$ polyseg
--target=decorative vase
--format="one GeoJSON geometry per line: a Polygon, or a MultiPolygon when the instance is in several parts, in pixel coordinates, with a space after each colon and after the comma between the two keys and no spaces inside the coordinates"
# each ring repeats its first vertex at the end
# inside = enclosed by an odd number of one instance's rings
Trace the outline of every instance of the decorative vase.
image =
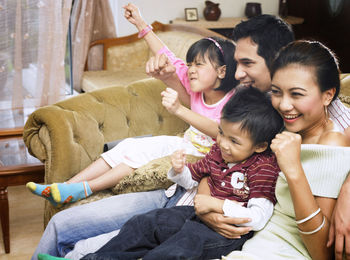
{"type": "Polygon", "coordinates": [[[252,2],[248,2],[247,4],[246,2],[245,13],[246,17],[249,18],[259,15],[261,15],[262,11],[261,8],[261,4],[259,3],[252,2]]]}
{"type": "Polygon", "coordinates": [[[288,15],[288,13],[287,0],[280,0],[279,7],[279,15],[282,17],[287,17],[288,15]]]}
{"type": "Polygon", "coordinates": [[[210,1],[205,1],[205,4],[206,6],[203,11],[204,18],[209,21],[217,21],[219,18],[221,14],[221,9],[220,11],[219,5],[218,3],[214,3],[210,1]]]}

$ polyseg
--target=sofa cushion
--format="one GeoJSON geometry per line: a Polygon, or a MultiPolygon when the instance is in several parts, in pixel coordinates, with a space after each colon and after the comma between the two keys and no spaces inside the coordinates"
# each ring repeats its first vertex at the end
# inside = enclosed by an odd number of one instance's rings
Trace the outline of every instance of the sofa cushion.
{"type": "MultiPolygon", "coordinates": [[[[170,156],[163,157],[153,160],[147,164],[135,170],[133,174],[130,175],[123,178],[112,190],[113,194],[118,194],[134,192],[147,191],[159,189],[166,189],[174,183],[167,179],[167,173],[171,167],[171,161],[170,156]]],[[[199,157],[191,155],[186,155],[186,161],[190,163],[195,162],[202,157],[199,157]]]]}
{"type": "Polygon", "coordinates": [[[111,87],[126,86],[133,82],[144,79],[149,77],[145,72],[145,68],[136,68],[132,70],[121,70],[123,69],[111,71],[107,70],[95,71],[85,71],[82,77],[82,84],[84,92],[91,92],[91,91],[103,88],[111,87]]]}

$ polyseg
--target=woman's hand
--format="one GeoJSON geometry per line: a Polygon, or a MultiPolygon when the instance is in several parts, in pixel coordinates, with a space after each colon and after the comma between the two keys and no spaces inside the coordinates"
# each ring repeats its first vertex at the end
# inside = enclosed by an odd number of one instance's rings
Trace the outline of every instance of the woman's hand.
{"type": "Polygon", "coordinates": [[[251,227],[238,227],[234,225],[237,225],[247,223],[251,221],[249,218],[237,218],[225,217],[223,214],[212,212],[209,213],[200,215],[201,214],[197,214],[198,217],[207,225],[221,235],[229,239],[232,239],[239,238],[243,235],[249,233],[247,232],[251,231],[251,227]]]}
{"type": "Polygon", "coordinates": [[[302,168],[300,159],[301,141],[302,140],[300,135],[286,131],[284,131],[281,133],[276,135],[276,137],[272,140],[271,145],[271,149],[275,154],[277,158],[278,164],[282,172],[287,175],[291,177],[295,174],[302,172],[302,168]]]}
{"type": "Polygon", "coordinates": [[[162,100],[162,105],[170,112],[168,113],[174,114],[176,115],[181,106],[178,96],[178,93],[174,90],[171,88],[166,88],[166,90],[161,92],[162,100]]]}
{"type": "Polygon", "coordinates": [[[181,173],[184,169],[186,159],[186,155],[184,150],[176,150],[171,156],[171,162],[174,172],[177,174],[181,173]]]}
{"type": "Polygon", "coordinates": [[[124,16],[128,21],[137,27],[139,31],[140,31],[146,27],[147,25],[143,19],[138,8],[133,4],[130,3],[122,7],[125,9],[124,16]]]}
{"type": "Polygon", "coordinates": [[[163,53],[162,55],[157,54],[149,59],[146,64],[146,74],[160,80],[165,81],[169,78],[173,76],[178,76],[175,74],[176,70],[175,66],[171,63],[168,57],[163,53]]]}

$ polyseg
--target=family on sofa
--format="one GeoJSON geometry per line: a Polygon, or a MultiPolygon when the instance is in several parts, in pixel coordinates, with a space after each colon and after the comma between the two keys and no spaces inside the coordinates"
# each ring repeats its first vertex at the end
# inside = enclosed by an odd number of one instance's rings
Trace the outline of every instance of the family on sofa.
{"type": "MultiPolygon", "coordinates": [[[[338,98],[340,84],[337,60],[329,49],[318,42],[295,41],[289,26],[274,16],[262,15],[241,23],[234,28],[233,39],[236,45],[224,40],[208,38],[199,41],[191,47],[186,58],[187,65],[175,58],[157,38],[143,20],[135,6],[131,4],[125,7],[125,17],[136,26],[155,54],[145,68],[148,74],[165,82],[169,87],[162,94],[162,103],[166,109],[191,125],[183,138],[177,137],[175,142],[162,141],[145,141],[164,137],[150,137],[123,141],[114,149],[126,149],[131,152],[115,153],[112,157],[105,155],[86,169],[90,174],[82,173],[65,183],[42,185],[31,183],[27,186],[32,192],[58,204],[66,203],[86,197],[96,190],[105,189],[155,157],[146,154],[154,145],[158,151],[156,158],[170,154],[179,149],[185,149],[185,153],[194,154],[202,157],[218,145],[222,157],[229,156],[236,149],[231,147],[242,145],[229,130],[230,150],[219,142],[222,133],[221,109],[235,93],[236,82],[233,76],[245,87],[253,86],[262,91],[271,91],[271,103],[284,120],[285,129],[272,140],[271,149],[274,153],[281,171],[277,180],[275,195],[277,200],[272,216],[265,227],[244,244],[242,250],[230,253],[225,259],[256,259],[263,258],[276,259],[298,257],[321,259],[330,259],[335,252],[340,260],[347,234],[343,216],[348,216],[346,207],[349,181],[345,179],[350,168],[348,160],[350,140],[344,125],[337,125],[338,116],[349,122],[350,117],[347,108],[340,116],[336,107],[343,105],[338,98]],[[94,186],[89,184],[99,175],[108,178],[94,186]],[[149,149],[141,150],[135,147],[139,145],[149,149]],[[135,163],[142,155],[144,160],[135,163]]],[[[113,237],[126,221],[138,214],[161,208],[171,208],[181,202],[185,205],[182,198],[190,193],[180,186],[173,186],[167,190],[159,190],[118,195],[106,199],[61,211],[52,218],[45,231],[33,258],[50,259],[49,255],[75,258],[74,245],[91,241],[100,247],[113,237]]],[[[251,232],[252,217],[243,214],[238,217],[227,217],[223,209],[226,200],[213,194],[214,184],[203,178],[198,185],[198,196],[194,197],[194,208],[199,219],[225,239],[234,240],[251,232]],[[220,201],[219,210],[200,211],[201,205],[209,204],[212,200],[211,195],[220,201]]],[[[248,203],[235,207],[261,211],[265,210],[265,204],[248,203]]],[[[84,248],[77,258],[95,252],[98,248],[84,248]]],[[[99,256],[87,255],[87,259],[107,259],[99,256]]],[[[236,193],[243,193],[243,187],[235,188],[236,193]]],[[[231,183],[223,181],[215,184],[224,186],[231,183]]],[[[251,135],[250,131],[241,126],[240,130],[251,135]]],[[[225,160],[227,165],[232,162],[242,162],[237,160],[225,160]]],[[[202,251],[195,258],[203,259],[202,251]]],[[[249,200],[254,198],[253,193],[248,193],[249,200]]],[[[262,195],[265,200],[270,197],[262,195]]],[[[214,258],[222,257],[221,253],[214,258]]],[[[188,206],[190,200],[185,200],[188,206]]]]}

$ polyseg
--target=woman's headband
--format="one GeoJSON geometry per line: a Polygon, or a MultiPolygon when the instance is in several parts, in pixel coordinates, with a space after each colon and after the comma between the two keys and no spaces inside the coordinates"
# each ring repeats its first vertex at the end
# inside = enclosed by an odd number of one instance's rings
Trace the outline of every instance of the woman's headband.
{"type": "Polygon", "coordinates": [[[223,56],[224,56],[224,53],[222,48],[218,42],[212,38],[208,37],[209,38],[205,38],[213,42],[219,49],[223,56]]]}

